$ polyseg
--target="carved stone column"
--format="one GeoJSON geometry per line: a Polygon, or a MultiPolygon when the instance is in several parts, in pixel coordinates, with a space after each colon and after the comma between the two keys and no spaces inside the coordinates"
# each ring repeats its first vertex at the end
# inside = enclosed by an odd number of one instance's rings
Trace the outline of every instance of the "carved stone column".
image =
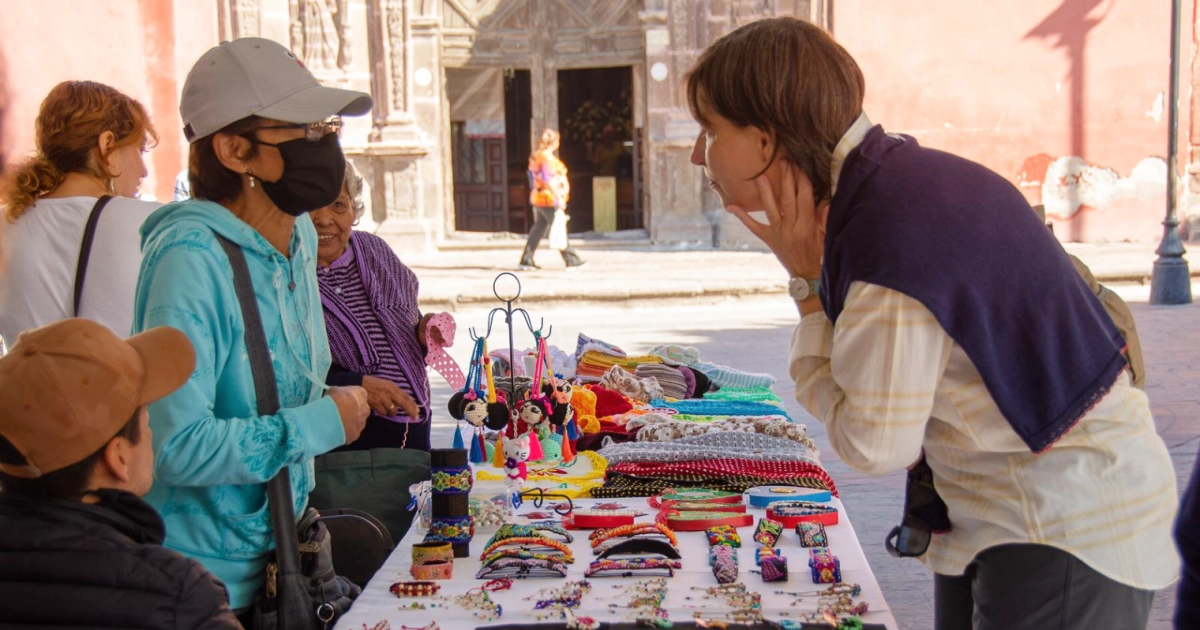
{"type": "Polygon", "coordinates": [[[367,145],[361,154],[351,157],[370,184],[372,216],[392,244],[407,251],[425,251],[433,247],[439,233],[438,220],[444,209],[441,160],[436,152],[432,152],[434,141],[423,129],[438,129],[439,120],[436,115],[430,121],[422,95],[424,91],[441,89],[441,72],[435,56],[430,64],[424,46],[417,45],[432,29],[436,38],[436,17],[415,14],[413,5],[418,0],[367,0],[367,35],[373,100],[372,126],[367,145]]]}

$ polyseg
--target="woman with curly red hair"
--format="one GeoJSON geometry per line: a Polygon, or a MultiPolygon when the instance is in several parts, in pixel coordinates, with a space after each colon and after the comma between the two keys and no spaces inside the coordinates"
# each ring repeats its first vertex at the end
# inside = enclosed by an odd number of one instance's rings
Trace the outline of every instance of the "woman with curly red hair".
{"type": "Polygon", "coordinates": [[[8,222],[7,267],[0,279],[0,337],[13,340],[22,331],[75,315],[98,321],[124,336],[131,329],[134,291],[141,259],[138,228],[158,204],[133,199],[147,171],[142,154],[158,139],[145,108],[139,102],[109,86],[89,81],[66,81],[54,87],[42,103],[36,122],[36,153],[14,169],[3,199],[8,222]],[[90,230],[94,236],[89,252],[83,238],[90,230]]]}

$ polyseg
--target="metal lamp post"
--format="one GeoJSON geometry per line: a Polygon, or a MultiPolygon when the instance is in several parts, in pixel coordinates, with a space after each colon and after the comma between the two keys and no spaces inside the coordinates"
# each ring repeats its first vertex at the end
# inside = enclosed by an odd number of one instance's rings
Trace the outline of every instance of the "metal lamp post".
{"type": "Polygon", "coordinates": [[[1154,262],[1151,280],[1150,303],[1158,305],[1190,304],[1192,300],[1188,262],[1182,257],[1185,252],[1180,236],[1177,212],[1178,175],[1177,171],[1179,34],[1181,10],[1181,0],[1172,0],[1169,104],[1168,173],[1167,206],[1163,238],[1157,251],[1158,259],[1154,262]]]}

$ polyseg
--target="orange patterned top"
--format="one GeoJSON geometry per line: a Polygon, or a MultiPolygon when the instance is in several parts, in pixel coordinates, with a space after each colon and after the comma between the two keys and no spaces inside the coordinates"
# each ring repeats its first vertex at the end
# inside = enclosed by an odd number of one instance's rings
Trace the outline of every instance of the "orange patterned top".
{"type": "Polygon", "coordinates": [[[565,206],[570,196],[570,187],[567,175],[567,166],[551,152],[543,151],[531,157],[528,167],[532,189],[530,195],[530,203],[535,206],[552,207],[565,206]]]}

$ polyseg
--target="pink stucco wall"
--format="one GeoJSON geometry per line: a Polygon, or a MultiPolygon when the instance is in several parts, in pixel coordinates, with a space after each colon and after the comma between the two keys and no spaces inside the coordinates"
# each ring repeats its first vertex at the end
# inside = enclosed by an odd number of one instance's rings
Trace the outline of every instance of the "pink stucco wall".
{"type": "Polygon", "coordinates": [[[170,201],[175,175],[186,163],[186,150],[178,114],[178,95],[187,70],[199,55],[217,42],[216,2],[179,0],[40,0],[33,2],[5,2],[0,18],[0,50],[6,59],[12,103],[5,125],[9,154],[14,160],[34,151],[34,123],[41,100],[52,87],[63,80],[82,79],[104,82],[139,100],[149,110],[161,141],[146,159],[150,174],[142,188],[162,201],[170,201]]]}
{"type": "MultiPolygon", "coordinates": [[[[1062,240],[1145,240],[1159,237],[1165,207],[1167,124],[1170,2],[1131,2],[1120,0],[1009,0],[1004,2],[841,0],[835,3],[834,35],[861,64],[867,83],[866,111],[872,120],[892,130],[913,134],[925,145],[943,149],[983,163],[1020,186],[1031,203],[1046,203],[1049,210],[1059,209],[1056,232],[1062,240]]],[[[1183,109],[1179,129],[1187,130],[1188,69],[1191,55],[1191,2],[1186,2],[1183,33],[1183,109]]]]}

